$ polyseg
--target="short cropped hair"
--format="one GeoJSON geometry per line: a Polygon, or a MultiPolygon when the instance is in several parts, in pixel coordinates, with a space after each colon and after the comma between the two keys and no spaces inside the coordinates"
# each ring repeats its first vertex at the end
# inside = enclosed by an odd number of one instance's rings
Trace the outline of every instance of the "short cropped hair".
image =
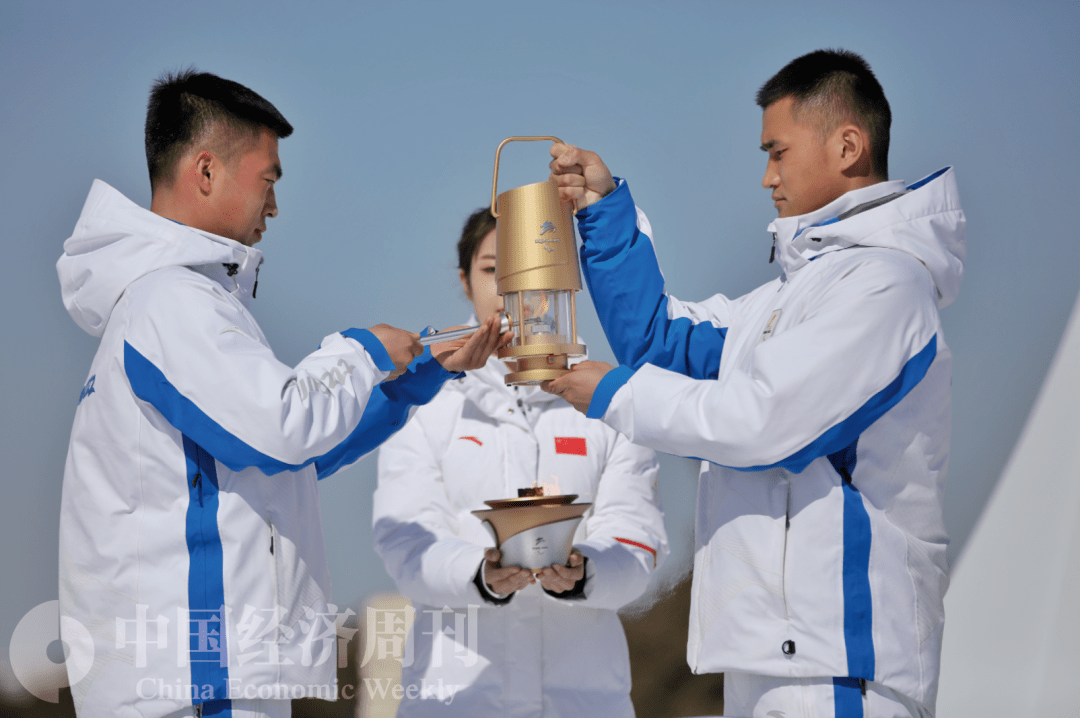
{"type": "Polygon", "coordinates": [[[473,259],[483,240],[490,232],[496,228],[496,219],[491,215],[490,206],[479,209],[472,213],[466,221],[463,227],[460,238],[457,244],[458,258],[458,265],[468,279],[473,259]]]}
{"type": "Polygon", "coordinates": [[[272,104],[250,89],[235,82],[190,68],[176,73],[166,73],[156,80],[151,88],[145,125],[145,146],[152,191],[171,182],[179,159],[192,144],[198,141],[214,147],[225,161],[230,161],[246,140],[256,140],[262,128],[267,128],[279,138],[289,137],[294,128],[272,104]]]}
{"type": "Polygon", "coordinates": [[[888,157],[891,110],[882,88],[865,59],[852,51],[827,49],[812,52],[793,60],[765,83],[757,92],[756,103],[763,109],[786,97],[794,98],[793,113],[797,121],[806,110],[815,111],[820,133],[825,137],[845,121],[853,122],[868,133],[873,173],[881,180],[888,179],[888,157]]]}

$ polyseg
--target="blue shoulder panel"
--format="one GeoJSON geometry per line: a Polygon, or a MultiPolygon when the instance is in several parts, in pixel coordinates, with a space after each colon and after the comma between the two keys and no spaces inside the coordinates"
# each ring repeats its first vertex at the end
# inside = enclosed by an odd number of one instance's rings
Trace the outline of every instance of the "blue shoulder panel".
{"type": "Polygon", "coordinates": [[[162,371],[125,341],[124,350],[125,372],[136,396],[154,406],[172,426],[193,440],[213,457],[235,472],[254,465],[269,476],[285,471],[296,471],[313,462],[314,458],[298,465],[291,465],[261,453],[226,430],[175,388],[164,375],[162,371]]]}
{"type": "Polygon", "coordinates": [[[866,429],[903,399],[924,377],[937,354],[936,335],[930,338],[928,344],[905,364],[896,378],[887,386],[877,393],[846,419],[828,429],[809,445],[776,463],[751,467],[729,467],[742,471],[760,471],[780,467],[798,474],[816,459],[842,450],[855,442],[866,429]]]}

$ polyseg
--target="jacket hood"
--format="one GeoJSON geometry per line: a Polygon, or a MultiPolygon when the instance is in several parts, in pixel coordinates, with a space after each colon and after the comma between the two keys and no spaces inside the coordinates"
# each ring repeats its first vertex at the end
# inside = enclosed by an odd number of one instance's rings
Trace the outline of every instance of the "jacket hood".
{"type": "Polygon", "coordinates": [[[253,295],[258,268],[263,260],[262,251],[244,246],[236,241],[174,222],[137,205],[103,181],[95,179],[73,233],[64,243],[64,253],[56,263],[64,305],[77,324],[92,336],[99,337],[103,334],[114,306],[131,283],[151,272],[171,266],[190,267],[216,280],[246,306],[253,295]]]}
{"type": "Polygon", "coordinates": [[[937,286],[939,310],[954,301],[959,291],[966,253],[966,221],[960,205],[953,168],[946,167],[910,185],[900,181],[883,182],[849,192],[819,210],[799,216],[775,219],[767,228],[774,236],[776,257],[786,277],[823,254],[856,246],[889,248],[905,252],[919,260],[930,272],[937,286]]]}

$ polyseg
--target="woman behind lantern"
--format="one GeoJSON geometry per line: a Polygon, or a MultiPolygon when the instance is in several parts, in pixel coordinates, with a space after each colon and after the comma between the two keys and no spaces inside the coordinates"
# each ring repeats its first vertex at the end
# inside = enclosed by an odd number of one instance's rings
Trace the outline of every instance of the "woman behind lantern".
{"type": "MultiPolygon", "coordinates": [[[[669,549],[656,485],[657,464],[654,452],[634,445],[602,423],[585,418],[564,401],[533,386],[505,386],[508,367],[493,355],[484,367],[450,383],[380,450],[373,519],[375,547],[402,594],[412,600],[416,616],[405,652],[401,685],[407,689],[397,715],[403,718],[432,715],[521,716],[633,716],[627,646],[616,610],[641,595],[669,549]],[[518,496],[518,489],[543,488],[545,494],[578,494],[578,501],[594,504],[577,528],[569,564],[543,568],[537,576],[517,566],[501,566],[491,534],[471,511],[488,508],[483,501],[518,496]]],[[[486,207],[470,215],[458,244],[459,278],[474,311],[473,324],[503,311],[495,280],[495,221],[486,207]]]]}

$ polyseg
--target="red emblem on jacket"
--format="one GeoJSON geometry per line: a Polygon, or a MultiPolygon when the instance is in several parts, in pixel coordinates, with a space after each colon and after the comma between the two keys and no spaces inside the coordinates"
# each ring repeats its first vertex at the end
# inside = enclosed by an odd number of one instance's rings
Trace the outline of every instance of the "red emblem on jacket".
{"type": "Polygon", "coordinates": [[[587,456],[587,446],[585,437],[554,437],[556,454],[563,454],[587,456]]]}
{"type": "Polygon", "coordinates": [[[476,437],[472,436],[462,436],[457,438],[460,440],[466,440],[471,441],[475,443],[479,446],[483,445],[482,441],[476,437]]]}

